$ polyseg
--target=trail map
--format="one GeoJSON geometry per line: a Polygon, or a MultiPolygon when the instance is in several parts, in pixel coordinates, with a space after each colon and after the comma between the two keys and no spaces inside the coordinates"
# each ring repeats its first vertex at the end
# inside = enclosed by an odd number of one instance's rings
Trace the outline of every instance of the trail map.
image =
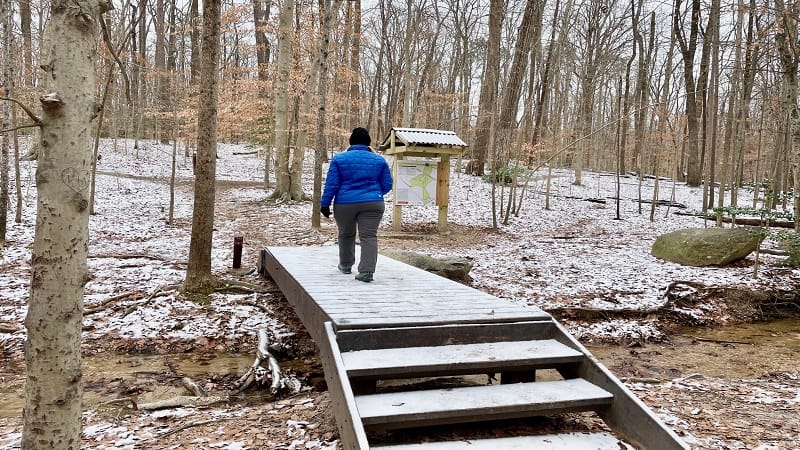
{"type": "Polygon", "coordinates": [[[418,161],[398,161],[397,189],[395,202],[399,205],[427,205],[434,204],[436,200],[437,174],[437,163],[418,161]]]}

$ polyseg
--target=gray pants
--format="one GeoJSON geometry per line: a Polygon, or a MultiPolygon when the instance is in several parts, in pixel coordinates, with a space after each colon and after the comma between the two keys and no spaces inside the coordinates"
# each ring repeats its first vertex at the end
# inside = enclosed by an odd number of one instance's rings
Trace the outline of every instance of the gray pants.
{"type": "Polygon", "coordinates": [[[358,231],[361,247],[361,255],[358,267],[358,273],[375,272],[378,250],[377,233],[385,208],[384,202],[367,202],[369,203],[346,204],[334,204],[334,218],[337,224],[338,230],[339,262],[342,266],[352,266],[355,262],[355,254],[356,232],[358,231]]]}

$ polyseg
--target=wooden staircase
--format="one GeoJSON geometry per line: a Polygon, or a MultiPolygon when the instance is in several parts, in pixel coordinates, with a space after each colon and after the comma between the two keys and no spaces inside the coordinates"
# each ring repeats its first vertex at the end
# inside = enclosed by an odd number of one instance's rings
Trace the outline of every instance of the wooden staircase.
{"type": "Polygon", "coordinates": [[[325,339],[318,338],[324,368],[344,449],[368,450],[535,449],[619,449],[620,438],[636,448],[660,450],[685,449],[689,448],[618,380],[598,362],[553,319],[515,323],[438,325],[434,326],[335,330],[331,322],[325,322],[325,339]],[[619,437],[606,433],[571,433],[433,442],[423,436],[427,427],[438,425],[467,424],[554,415],[593,410],[619,437]],[[396,381],[437,377],[494,374],[499,374],[500,383],[440,388],[420,388],[419,383],[400,383],[396,381]],[[420,443],[387,445],[371,445],[367,436],[374,432],[414,428],[420,436],[420,443]],[[536,381],[536,371],[542,369],[560,375],[549,381],[536,381]],[[382,384],[391,384],[391,389],[381,389],[382,384]]]}

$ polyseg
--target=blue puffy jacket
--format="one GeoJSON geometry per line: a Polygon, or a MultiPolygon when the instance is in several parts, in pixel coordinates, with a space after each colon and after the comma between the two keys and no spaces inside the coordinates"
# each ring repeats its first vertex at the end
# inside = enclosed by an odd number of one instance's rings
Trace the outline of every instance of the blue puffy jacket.
{"type": "Polygon", "coordinates": [[[390,169],[385,159],[381,156],[372,152],[367,145],[351,145],[346,152],[338,154],[331,160],[327,174],[324,190],[320,203],[321,207],[329,207],[332,201],[336,204],[350,204],[383,201],[383,195],[391,191],[393,182],[390,169]]]}

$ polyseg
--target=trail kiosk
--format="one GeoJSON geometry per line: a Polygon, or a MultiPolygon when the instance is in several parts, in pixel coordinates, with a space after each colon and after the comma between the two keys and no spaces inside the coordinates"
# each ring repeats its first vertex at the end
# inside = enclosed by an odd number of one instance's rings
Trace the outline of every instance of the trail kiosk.
{"type": "Polygon", "coordinates": [[[416,128],[392,128],[378,148],[387,155],[394,156],[393,176],[394,180],[393,193],[394,201],[393,205],[392,226],[394,231],[400,231],[402,224],[402,205],[427,205],[434,204],[438,206],[438,231],[447,230],[447,219],[449,196],[450,156],[460,156],[468,145],[452,131],[416,128]]]}

